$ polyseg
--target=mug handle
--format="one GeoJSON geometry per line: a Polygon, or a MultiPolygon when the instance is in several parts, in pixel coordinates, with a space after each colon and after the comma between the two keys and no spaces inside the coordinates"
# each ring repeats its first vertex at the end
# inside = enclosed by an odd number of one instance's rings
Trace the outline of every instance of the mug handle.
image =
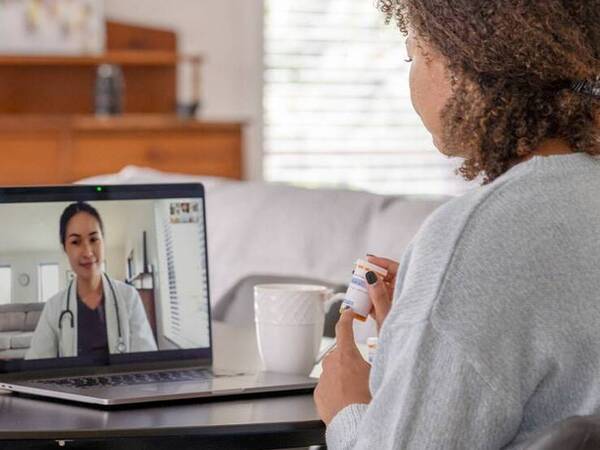
{"type": "Polygon", "coordinates": [[[340,300],[343,300],[346,294],[347,293],[334,293],[332,289],[328,289],[328,298],[325,300],[324,305],[325,314],[327,314],[331,308],[332,305],[336,302],[340,300]]]}

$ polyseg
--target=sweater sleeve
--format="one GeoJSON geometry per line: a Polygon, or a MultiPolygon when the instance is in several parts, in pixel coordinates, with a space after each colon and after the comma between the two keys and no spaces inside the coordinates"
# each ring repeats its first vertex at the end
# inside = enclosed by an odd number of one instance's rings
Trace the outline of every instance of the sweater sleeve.
{"type": "Polygon", "coordinates": [[[506,393],[491,386],[481,377],[458,347],[454,345],[437,332],[429,320],[407,327],[389,331],[393,338],[377,356],[375,364],[385,364],[385,370],[381,381],[369,405],[350,405],[338,413],[329,425],[326,435],[329,450],[366,449],[497,449],[504,446],[513,439],[519,428],[521,417],[520,406],[506,393]]]}

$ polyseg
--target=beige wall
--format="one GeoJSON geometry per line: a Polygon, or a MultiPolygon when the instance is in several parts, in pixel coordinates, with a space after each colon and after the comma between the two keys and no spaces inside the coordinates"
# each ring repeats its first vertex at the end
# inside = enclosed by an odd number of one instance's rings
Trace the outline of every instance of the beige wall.
{"type": "MultiPolygon", "coordinates": [[[[171,29],[178,33],[179,50],[184,53],[200,53],[205,59],[202,75],[203,80],[202,97],[203,104],[201,115],[208,119],[241,120],[248,122],[245,139],[245,175],[251,179],[260,179],[262,174],[261,164],[262,76],[262,0],[105,0],[106,17],[114,20],[171,29]]],[[[181,99],[189,96],[189,86],[185,79],[186,71],[181,71],[178,93],[181,99]]]]}

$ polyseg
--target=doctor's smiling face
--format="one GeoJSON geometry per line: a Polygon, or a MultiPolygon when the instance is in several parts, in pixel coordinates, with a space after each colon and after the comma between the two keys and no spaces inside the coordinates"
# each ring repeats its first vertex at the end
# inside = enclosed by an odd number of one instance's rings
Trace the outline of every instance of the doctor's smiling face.
{"type": "Polygon", "coordinates": [[[98,279],[101,275],[102,264],[104,260],[104,243],[101,225],[95,217],[87,212],[81,211],[71,217],[66,226],[64,248],[69,260],[72,269],[79,278],[87,281],[98,279]]]}

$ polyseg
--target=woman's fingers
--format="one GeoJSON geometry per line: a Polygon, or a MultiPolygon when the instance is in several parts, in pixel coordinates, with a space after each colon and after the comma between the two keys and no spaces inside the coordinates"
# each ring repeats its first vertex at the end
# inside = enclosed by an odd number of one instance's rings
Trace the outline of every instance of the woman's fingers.
{"type": "Polygon", "coordinates": [[[371,271],[366,274],[369,296],[373,304],[373,315],[380,328],[391,308],[391,299],[388,290],[384,281],[373,272],[371,271]]]}
{"type": "Polygon", "coordinates": [[[354,337],[353,324],[354,316],[352,310],[346,308],[342,313],[335,327],[336,345],[338,351],[348,354],[358,352],[354,337]]]}
{"type": "Polygon", "coordinates": [[[398,262],[390,259],[376,256],[372,255],[368,255],[367,260],[371,263],[383,268],[387,270],[388,272],[387,276],[384,279],[387,281],[393,281],[395,278],[398,270],[399,264],[398,262]]]}
{"type": "Polygon", "coordinates": [[[387,275],[383,279],[384,282],[388,291],[388,294],[390,301],[393,299],[394,291],[399,264],[397,261],[387,258],[368,254],[367,257],[368,261],[385,269],[388,271],[387,275]]]}

